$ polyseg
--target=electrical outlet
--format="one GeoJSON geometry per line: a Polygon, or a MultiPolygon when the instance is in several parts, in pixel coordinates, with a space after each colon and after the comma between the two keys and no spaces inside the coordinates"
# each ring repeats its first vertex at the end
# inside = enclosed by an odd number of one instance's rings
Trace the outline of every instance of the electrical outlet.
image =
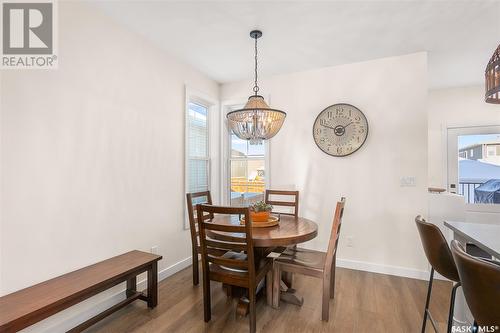
{"type": "Polygon", "coordinates": [[[158,254],[158,246],[152,246],[150,252],[153,254],[158,254]]]}
{"type": "Polygon", "coordinates": [[[353,244],[353,238],[352,236],[348,236],[347,239],[347,247],[351,247],[355,246],[353,244]]]}

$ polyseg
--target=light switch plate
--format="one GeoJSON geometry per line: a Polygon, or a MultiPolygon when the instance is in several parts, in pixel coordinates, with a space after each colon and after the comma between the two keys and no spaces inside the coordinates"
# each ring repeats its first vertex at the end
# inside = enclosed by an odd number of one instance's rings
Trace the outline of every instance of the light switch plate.
{"type": "Polygon", "coordinates": [[[400,178],[400,186],[403,187],[415,187],[416,185],[416,177],[412,176],[405,176],[400,178]]]}

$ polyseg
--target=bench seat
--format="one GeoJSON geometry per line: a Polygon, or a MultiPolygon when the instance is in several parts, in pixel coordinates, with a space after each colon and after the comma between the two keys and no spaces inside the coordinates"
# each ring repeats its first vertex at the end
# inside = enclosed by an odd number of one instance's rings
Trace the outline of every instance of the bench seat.
{"type": "Polygon", "coordinates": [[[116,285],[123,282],[127,281],[126,299],[103,313],[81,324],[71,331],[78,332],[90,326],[107,315],[137,299],[141,299],[147,302],[150,308],[154,308],[157,304],[157,262],[163,257],[149,253],[135,250],[63,275],[7,295],[0,297],[0,332],[16,332],[116,285]],[[137,283],[136,279],[137,275],[148,271],[148,289],[146,295],[136,290],[137,283]]]}

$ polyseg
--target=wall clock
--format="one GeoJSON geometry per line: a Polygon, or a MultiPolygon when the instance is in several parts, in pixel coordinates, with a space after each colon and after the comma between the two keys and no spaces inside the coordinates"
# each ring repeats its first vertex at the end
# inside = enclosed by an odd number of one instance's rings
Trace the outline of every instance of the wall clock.
{"type": "Polygon", "coordinates": [[[332,156],[340,157],[350,155],[359,149],[365,143],[368,133],[368,122],[363,112],[353,105],[341,103],[332,105],[323,110],[317,117],[313,126],[313,137],[318,147],[324,152],[332,156]]]}

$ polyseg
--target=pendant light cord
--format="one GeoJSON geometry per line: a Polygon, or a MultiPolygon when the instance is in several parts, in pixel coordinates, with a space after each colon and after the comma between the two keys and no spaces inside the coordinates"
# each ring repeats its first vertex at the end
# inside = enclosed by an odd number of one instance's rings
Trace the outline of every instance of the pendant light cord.
{"type": "Polygon", "coordinates": [[[258,54],[257,41],[258,37],[256,35],[255,40],[255,78],[253,90],[256,97],[258,94],[259,89],[258,84],[258,54]]]}

